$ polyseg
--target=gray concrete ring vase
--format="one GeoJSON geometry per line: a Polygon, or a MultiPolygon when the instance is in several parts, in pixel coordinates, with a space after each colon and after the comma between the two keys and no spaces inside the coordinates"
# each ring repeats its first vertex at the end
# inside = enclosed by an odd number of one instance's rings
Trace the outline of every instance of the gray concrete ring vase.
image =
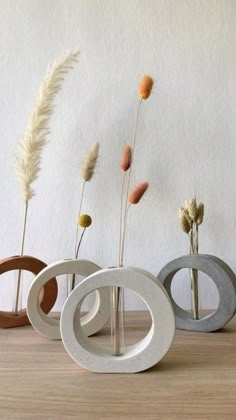
{"type": "MultiPolygon", "coordinates": [[[[38,304],[38,297],[42,288],[51,278],[66,274],[77,274],[86,277],[100,270],[102,268],[90,261],[86,260],[62,260],[49,265],[36,276],[28,292],[27,305],[27,313],[31,323],[37,332],[46,337],[52,339],[61,339],[60,328],[60,320],[48,316],[43,312],[38,304]]],[[[107,322],[110,316],[110,295],[107,288],[102,288],[96,292],[94,304],[90,311],[80,319],[80,313],[77,311],[75,318],[75,326],[81,324],[86,335],[92,335],[99,331],[107,322]]]]}
{"type": "Polygon", "coordinates": [[[175,313],[177,329],[188,330],[203,332],[212,332],[223,328],[231,319],[235,315],[236,309],[236,276],[229,266],[223,261],[215,256],[198,254],[200,255],[188,255],[176,259],[167,264],[160,272],[157,277],[162,282],[170,297],[175,313]],[[192,268],[207,274],[213,281],[218,289],[219,297],[219,304],[216,311],[197,320],[192,319],[191,315],[176,304],[171,293],[171,283],[176,273],[183,268],[192,268]]]}
{"type": "Polygon", "coordinates": [[[161,283],[151,274],[141,269],[128,267],[120,267],[116,268],[104,269],[89,276],[80,283],[69,296],[63,307],[61,318],[61,331],[62,341],[69,355],[81,366],[94,372],[109,373],[131,373],[143,371],[151,367],[160,361],[168,351],[172,343],[175,332],[175,322],[173,309],[169,297],[161,283]],[[150,312],[152,320],[152,325],[147,335],[141,341],[134,345],[126,348],[125,354],[117,356],[112,354],[111,350],[97,345],[86,336],[81,326],[75,328],[75,317],[85,297],[94,290],[98,290],[104,287],[108,289],[112,287],[120,287],[129,289],[139,295],[145,302],[150,312]]]}

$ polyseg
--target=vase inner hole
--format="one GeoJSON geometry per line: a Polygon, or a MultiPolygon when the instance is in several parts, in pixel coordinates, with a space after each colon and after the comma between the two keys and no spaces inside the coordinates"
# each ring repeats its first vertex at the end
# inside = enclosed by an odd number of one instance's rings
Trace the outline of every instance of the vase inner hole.
{"type": "MultiPolygon", "coordinates": [[[[56,301],[53,307],[48,316],[58,319],[60,318],[60,313],[62,309],[64,303],[68,296],[72,290],[72,284],[74,283],[75,288],[85,277],[76,274],[74,278],[72,274],[64,274],[56,277],[58,285],[58,296],[56,301]]],[[[81,310],[81,317],[87,314],[91,309],[93,305],[95,300],[95,296],[96,292],[94,292],[84,299],[81,310]]]]}
{"type": "MultiPolygon", "coordinates": [[[[118,322],[120,338],[120,355],[125,354],[127,348],[136,344],[146,337],[152,325],[152,320],[150,312],[144,300],[136,293],[129,289],[120,288],[121,294],[123,297],[123,304],[121,304],[121,308],[123,308],[123,313],[120,313],[120,322],[118,322]],[[124,323],[122,325],[122,318],[124,319],[124,323]],[[143,311],[141,313],[137,311],[143,311]]],[[[115,328],[116,312],[114,304],[117,295],[114,296],[114,289],[118,288],[109,287],[110,291],[111,311],[111,317],[107,324],[95,335],[88,338],[91,342],[110,350],[112,355],[116,355],[114,341],[115,340],[114,333],[115,328]]],[[[87,300],[90,296],[90,293],[86,298],[87,300]]]]}
{"type": "MultiPolygon", "coordinates": [[[[199,317],[202,317],[208,314],[214,313],[218,307],[220,298],[218,290],[213,280],[209,276],[202,272],[198,270],[198,299],[199,317]]],[[[187,267],[177,272],[172,280],[171,287],[171,294],[173,299],[178,306],[182,309],[189,313],[193,314],[192,294],[191,287],[191,282],[190,271],[187,267]]]]}
{"type": "MultiPolygon", "coordinates": [[[[26,303],[28,291],[36,275],[31,272],[26,270],[21,270],[19,274],[19,270],[12,270],[1,274],[0,290],[1,298],[1,306],[0,310],[4,311],[15,312],[16,304],[16,299],[18,280],[20,275],[20,285],[18,303],[18,312],[19,312],[26,307],[26,303]]],[[[40,300],[42,300],[43,294],[43,290],[40,294],[40,300]]]]}

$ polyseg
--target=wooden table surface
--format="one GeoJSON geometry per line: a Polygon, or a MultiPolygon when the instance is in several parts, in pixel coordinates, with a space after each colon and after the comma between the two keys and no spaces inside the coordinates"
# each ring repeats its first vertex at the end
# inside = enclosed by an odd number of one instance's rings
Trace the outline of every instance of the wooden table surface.
{"type": "MultiPolygon", "coordinates": [[[[177,331],[173,346],[163,360],[150,370],[139,374],[95,374],[80,368],[67,354],[60,341],[51,341],[40,336],[30,327],[0,330],[0,419],[49,419],[141,419],[197,419],[201,420],[208,419],[236,419],[236,316],[223,331],[209,334],[177,331]]],[[[128,313],[127,319],[128,341],[138,340],[147,331],[150,319],[146,312],[128,313]]],[[[106,328],[94,339],[104,341],[110,331],[106,328]]]]}

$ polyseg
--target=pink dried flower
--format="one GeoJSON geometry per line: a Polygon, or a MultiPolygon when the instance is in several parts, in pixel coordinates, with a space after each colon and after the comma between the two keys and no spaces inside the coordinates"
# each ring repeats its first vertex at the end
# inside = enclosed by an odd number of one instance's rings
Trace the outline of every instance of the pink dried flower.
{"type": "Polygon", "coordinates": [[[149,187],[149,183],[145,181],[146,182],[140,182],[130,194],[128,199],[131,205],[132,204],[138,204],[141,199],[146,191],[147,191],[148,187],[149,187]]]}

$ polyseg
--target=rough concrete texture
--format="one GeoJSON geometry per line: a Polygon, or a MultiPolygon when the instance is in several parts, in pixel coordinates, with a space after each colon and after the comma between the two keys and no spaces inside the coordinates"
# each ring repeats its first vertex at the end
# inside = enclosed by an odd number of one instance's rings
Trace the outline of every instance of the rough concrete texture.
{"type": "Polygon", "coordinates": [[[210,332],[218,330],[225,326],[235,314],[236,310],[236,276],[229,266],[223,261],[217,257],[209,255],[188,255],[176,259],[167,264],[160,272],[157,277],[164,285],[171,299],[174,308],[176,319],[176,328],[179,329],[206,332],[210,332]],[[172,296],[171,291],[171,283],[176,273],[183,268],[193,268],[203,272],[211,278],[217,287],[219,294],[219,305],[215,312],[202,317],[198,320],[194,320],[190,314],[177,305],[172,296]]]}

